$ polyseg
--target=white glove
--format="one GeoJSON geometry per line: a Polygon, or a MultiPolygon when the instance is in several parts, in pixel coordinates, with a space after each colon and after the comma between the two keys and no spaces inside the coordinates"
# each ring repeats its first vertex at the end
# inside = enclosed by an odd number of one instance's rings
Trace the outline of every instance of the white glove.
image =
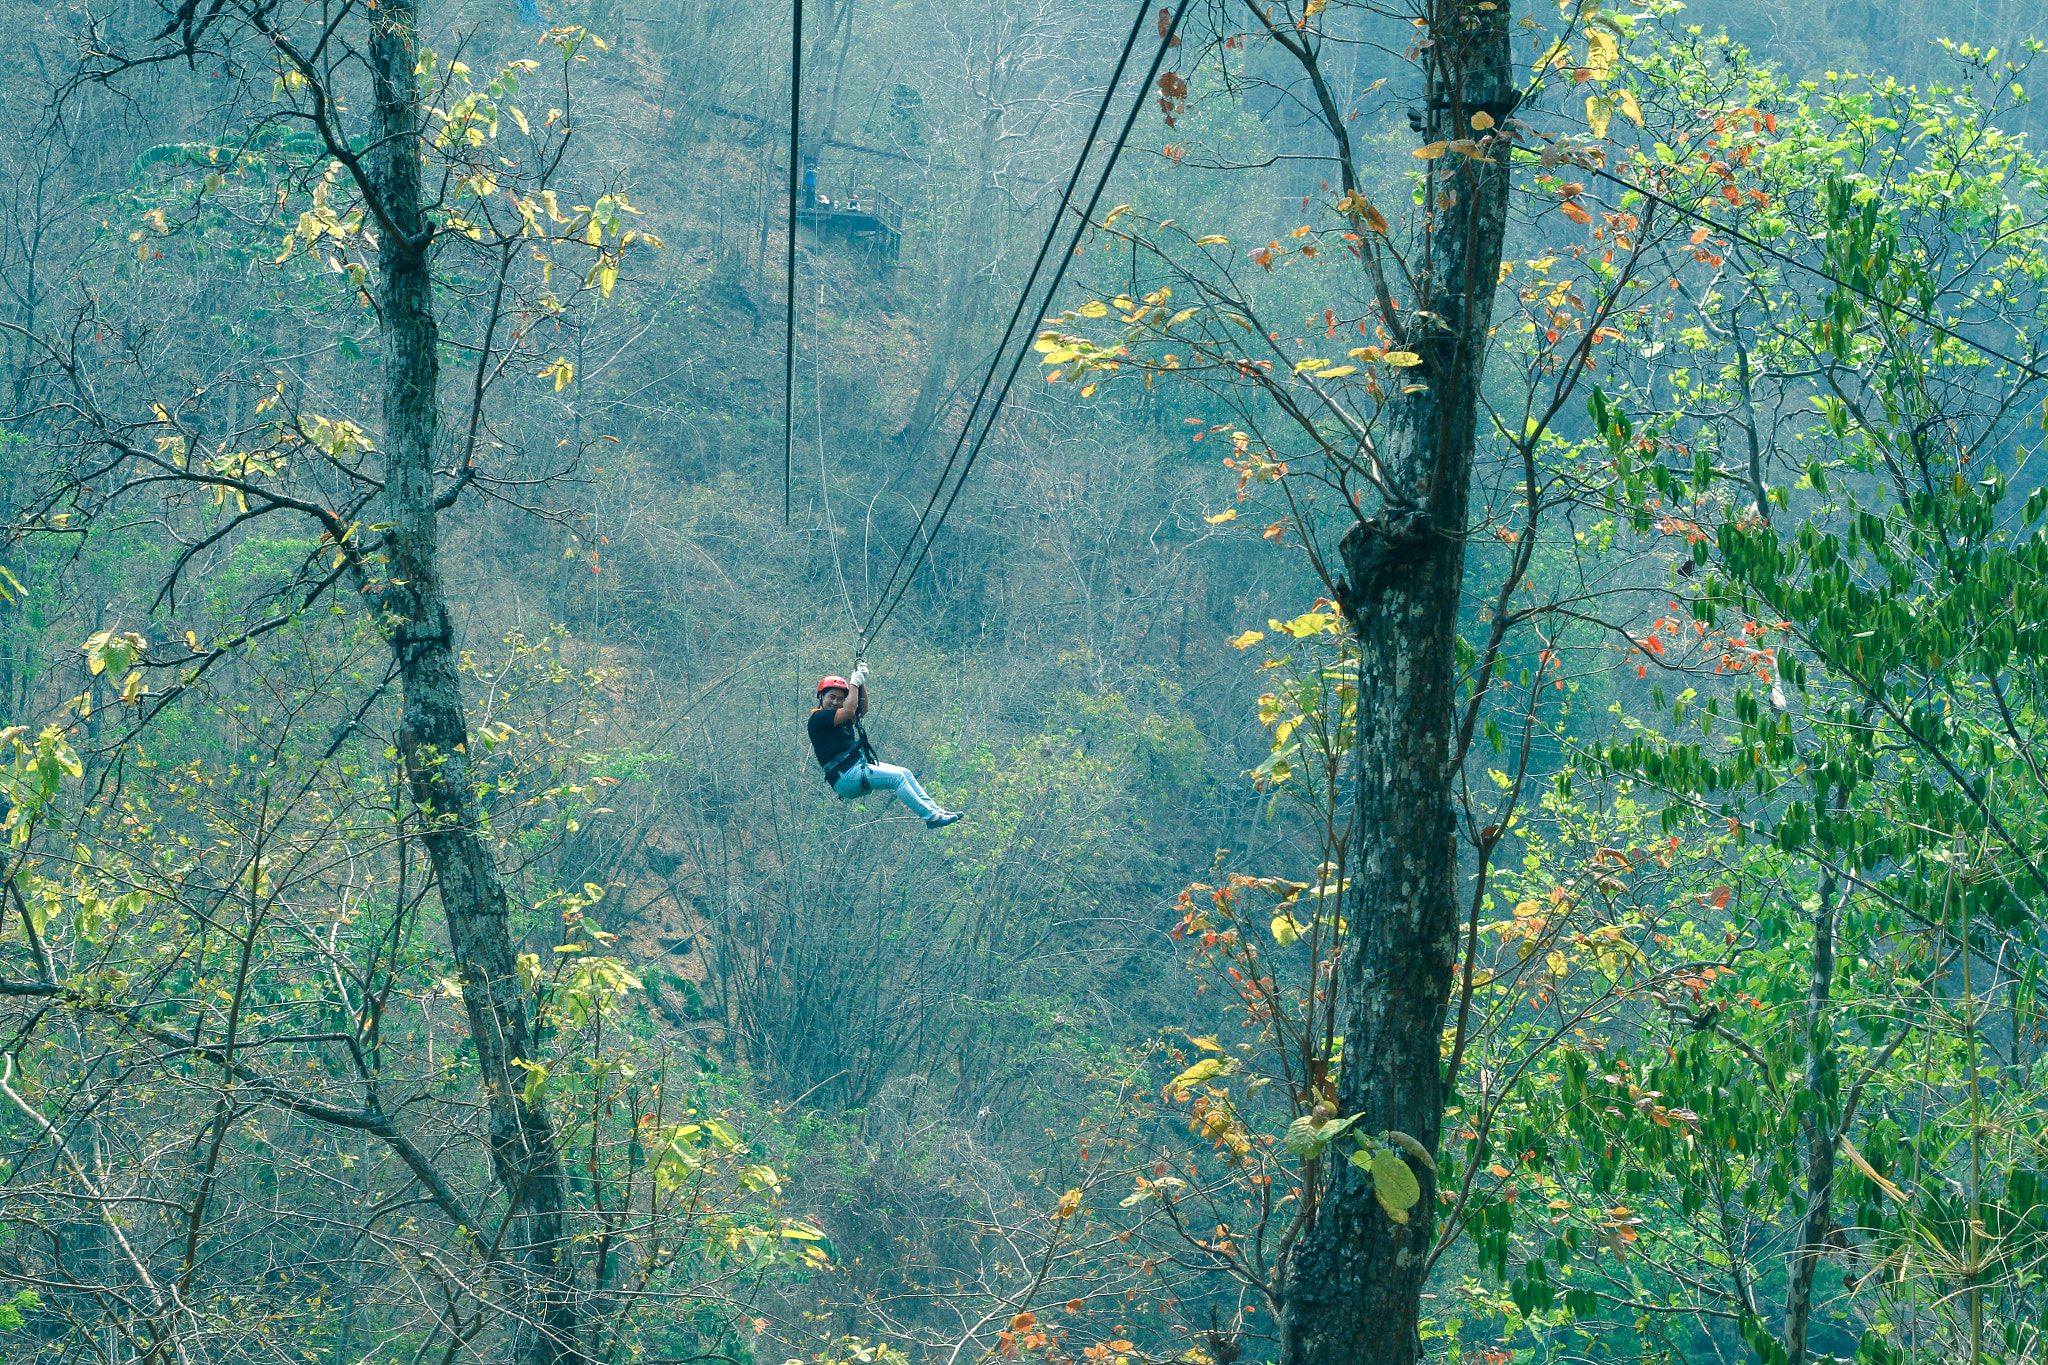
{"type": "Polygon", "coordinates": [[[868,676],[868,669],[867,664],[863,661],[856,665],[851,675],[850,680],[855,689],[863,688],[868,676]]]}

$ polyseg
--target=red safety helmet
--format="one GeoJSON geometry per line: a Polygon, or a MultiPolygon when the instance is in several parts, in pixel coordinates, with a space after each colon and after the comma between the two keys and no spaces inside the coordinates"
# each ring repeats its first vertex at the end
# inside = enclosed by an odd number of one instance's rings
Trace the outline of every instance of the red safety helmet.
{"type": "Polygon", "coordinates": [[[826,690],[837,689],[849,692],[853,691],[852,684],[846,679],[837,675],[829,675],[821,679],[816,690],[816,695],[822,695],[826,690]]]}

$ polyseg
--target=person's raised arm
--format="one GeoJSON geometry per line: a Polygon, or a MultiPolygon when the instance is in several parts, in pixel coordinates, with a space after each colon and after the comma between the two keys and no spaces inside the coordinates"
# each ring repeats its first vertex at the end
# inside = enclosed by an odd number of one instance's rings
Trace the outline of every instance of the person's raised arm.
{"type": "Polygon", "coordinates": [[[865,662],[857,664],[851,676],[852,689],[847,693],[834,714],[834,726],[845,726],[864,714],[866,709],[865,682],[868,672],[865,662]]]}

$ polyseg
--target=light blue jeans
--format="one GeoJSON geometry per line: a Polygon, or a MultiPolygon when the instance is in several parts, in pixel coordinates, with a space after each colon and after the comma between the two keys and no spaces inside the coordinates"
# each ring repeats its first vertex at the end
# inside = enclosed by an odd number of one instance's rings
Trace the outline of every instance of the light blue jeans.
{"type": "Polygon", "coordinates": [[[834,785],[835,792],[844,799],[858,797],[862,792],[863,778],[868,789],[888,791],[919,817],[928,820],[940,813],[940,809],[922,787],[911,770],[898,766],[882,763],[856,763],[841,776],[834,785]]]}

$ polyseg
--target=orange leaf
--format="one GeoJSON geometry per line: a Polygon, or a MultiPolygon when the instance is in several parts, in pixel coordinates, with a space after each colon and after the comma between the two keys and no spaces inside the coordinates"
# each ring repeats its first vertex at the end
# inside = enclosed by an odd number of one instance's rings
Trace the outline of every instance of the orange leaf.
{"type": "Polygon", "coordinates": [[[1575,203],[1565,200],[1560,206],[1565,216],[1575,223],[1586,225],[1592,223],[1592,216],[1586,209],[1575,203]]]}

